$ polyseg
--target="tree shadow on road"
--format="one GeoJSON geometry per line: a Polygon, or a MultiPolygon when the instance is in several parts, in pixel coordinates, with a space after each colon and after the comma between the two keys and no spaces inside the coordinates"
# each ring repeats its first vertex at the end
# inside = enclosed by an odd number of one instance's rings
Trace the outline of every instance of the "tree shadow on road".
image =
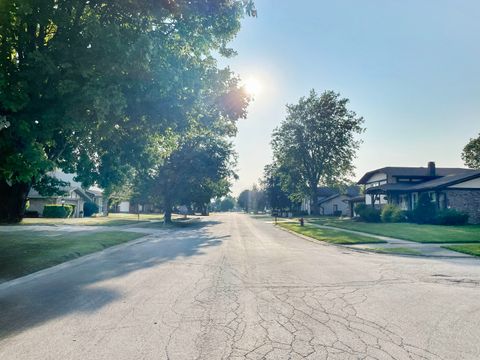
{"type": "Polygon", "coordinates": [[[118,291],[102,284],[103,281],[128,275],[133,272],[154,267],[181,258],[199,256],[203,255],[208,248],[218,246],[230,236],[212,236],[209,230],[220,222],[214,221],[203,221],[188,229],[170,229],[160,233],[151,234],[139,243],[127,244],[99,253],[71,266],[38,277],[23,283],[15,284],[0,291],[0,339],[12,336],[28,329],[63,316],[74,313],[93,313],[109,304],[122,298],[122,294],[118,291]]]}

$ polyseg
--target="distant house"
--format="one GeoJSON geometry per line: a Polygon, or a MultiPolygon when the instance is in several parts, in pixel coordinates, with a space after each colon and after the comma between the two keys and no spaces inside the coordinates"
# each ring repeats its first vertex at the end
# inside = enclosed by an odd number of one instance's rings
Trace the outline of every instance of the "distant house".
{"type": "Polygon", "coordinates": [[[469,222],[474,223],[480,223],[480,170],[460,168],[437,168],[434,162],[429,162],[427,167],[386,167],[367,172],[357,183],[365,187],[365,204],[377,207],[381,207],[386,204],[394,204],[405,210],[413,210],[421,193],[427,193],[439,209],[452,208],[469,214],[469,222]]]}
{"type": "Polygon", "coordinates": [[[28,211],[37,211],[40,216],[42,215],[45,205],[54,204],[65,204],[72,205],[74,209],[72,217],[83,217],[84,209],[84,204],[87,202],[94,202],[99,208],[99,214],[103,213],[104,209],[103,198],[103,190],[93,187],[84,190],[80,184],[72,179],[76,176],[73,174],[67,174],[60,171],[56,171],[48,174],[68,183],[70,184],[61,190],[65,193],[63,195],[51,196],[42,196],[33,187],[30,191],[28,195],[29,206],[28,211]]]}
{"type": "MultiPolygon", "coordinates": [[[[321,187],[319,190],[319,195],[317,201],[319,207],[320,215],[331,216],[340,216],[344,215],[351,216],[351,210],[348,201],[353,198],[359,195],[359,187],[355,186],[351,186],[342,191],[329,187],[321,187]]],[[[302,203],[301,210],[310,213],[311,212],[310,203],[310,199],[306,198],[302,203]]]]}

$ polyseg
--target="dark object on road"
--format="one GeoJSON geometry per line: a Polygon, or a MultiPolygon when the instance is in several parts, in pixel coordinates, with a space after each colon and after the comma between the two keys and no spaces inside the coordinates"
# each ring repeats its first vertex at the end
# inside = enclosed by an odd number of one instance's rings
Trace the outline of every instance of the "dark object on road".
{"type": "Polygon", "coordinates": [[[299,219],[300,225],[301,226],[303,227],[304,225],[304,218],[303,217],[299,219]]]}

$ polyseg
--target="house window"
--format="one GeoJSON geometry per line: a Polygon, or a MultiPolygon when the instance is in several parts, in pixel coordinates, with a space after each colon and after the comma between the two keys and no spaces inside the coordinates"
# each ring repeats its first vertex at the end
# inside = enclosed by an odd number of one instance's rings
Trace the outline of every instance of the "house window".
{"type": "Polygon", "coordinates": [[[439,208],[441,209],[445,209],[446,207],[446,197],[445,193],[439,193],[439,208]]]}
{"type": "Polygon", "coordinates": [[[414,208],[417,205],[418,201],[418,193],[413,193],[412,196],[412,202],[414,208]]]}
{"type": "Polygon", "coordinates": [[[338,211],[338,205],[334,204],[333,207],[333,211],[336,212],[338,211]]]}
{"type": "Polygon", "coordinates": [[[404,194],[401,194],[399,198],[399,205],[402,210],[408,210],[408,196],[404,194]]]}

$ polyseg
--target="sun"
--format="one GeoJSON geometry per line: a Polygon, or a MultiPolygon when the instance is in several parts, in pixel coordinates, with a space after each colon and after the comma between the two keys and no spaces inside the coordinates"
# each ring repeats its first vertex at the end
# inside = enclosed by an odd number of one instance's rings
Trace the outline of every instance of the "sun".
{"type": "Polygon", "coordinates": [[[245,80],[243,85],[245,90],[247,94],[253,97],[257,96],[261,93],[262,88],[261,84],[258,79],[253,77],[250,77],[245,80]]]}

